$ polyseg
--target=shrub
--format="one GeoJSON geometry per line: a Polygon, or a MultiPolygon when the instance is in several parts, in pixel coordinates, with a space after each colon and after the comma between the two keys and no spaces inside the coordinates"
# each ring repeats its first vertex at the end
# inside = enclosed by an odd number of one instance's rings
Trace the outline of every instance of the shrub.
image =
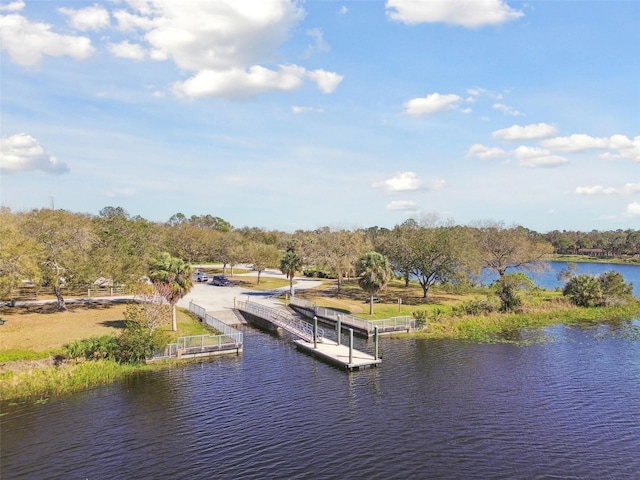
{"type": "Polygon", "coordinates": [[[603,298],[602,285],[594,275],[583,274],[572,277],[567,283],[563,290],[563,295],[567,296],[576,306],[589,307],[596,306],[601,304],[603,298]]]}
{"type": "Polygon", "coordinates": [[[624,282],[624,277],[618,272],[610,271],[601,274],[598,278],[602,289],[602,303],[606,305],[610,305],[622,303],[626,303],[632,296],[633,284],[624,282]]]}
{"type": "Polygon", "coordinates": [[[427,310],[417,310],[412,312],[412,315],[415,320],[416,328],[417,329],[421,329],[425,327],[426,327],[428,314],[427,310]]]}
{"type": "Polygon", "coordinates": [[[488,314],[494,312],[496,308],[493,304],[490,303],[486,300],[470,300],[458,305],[452,307],[452,313],[457,316],[469,315],[476,316],[484,314],[488,314]]]}
{"type": "Polygon", "coordinates": [[[132,322],[128,322],[127,326],[119,338],[120,350],[118,360],[123,363],[141,363],[155,351],[163,349],[169,342],[168,333],[161,330],[150,330],[132,322]]]}
{"type": "Polygon", "coordinates": [[[511,312],[520,311],[523,302],[519,294],[519,290],[526,289],[533,289],[535,286],[530,278],[525,274],[519,271],[518,273],[506,274],[501,277],[494,285],[496,295],[499,297],[501,303],[500,307],[500,311],[505,312],[511,312]]]}
{"type": "Polygon", "coordinates": [[[624,304],[628,303],[632,296],[633,285],[625,282],[623,276],[618,272],[610,271],[601,274],[597,277],[585,274],[576,276],[571,278],[563,290],[563,295],[567,296],[576,305],[586,307],[609,305],[624,304]]]}
{"type": "Polygon", "coordinates": [[[82,340],[77,340],[63,346],[65,354],[70,358],[77,359],[83,358],[88,360],[109,359],[114,359],[118,357],[120,349],[118,338],[114,335],[105,335],[92,337],[82,340]]]}

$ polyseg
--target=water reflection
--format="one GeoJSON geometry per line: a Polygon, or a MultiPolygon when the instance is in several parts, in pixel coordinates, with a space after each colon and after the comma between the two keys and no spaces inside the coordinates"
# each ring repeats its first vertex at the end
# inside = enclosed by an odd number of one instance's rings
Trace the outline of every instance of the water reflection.
{"type": "Polygon", "coordinates": [[[477,345],[444,340],[382,339],[383,366],[348,374],[296,351],[287,339],[245,329],[245,352],[241,356],[215,359],[131,378],[121,383],[53,401],[45,405],[13,407],[2,419],[2,478],[223,478],[246,479],[279,478],[339,479],[350,478],[492,478],[501,479],[558,478],[632,478],[640,469],[640,421],[640,344],[617,334],[639,324],[637,320],[583,330],[561,325],[544,330],[557,341],[521,346],[511,344],[477,345]]]}

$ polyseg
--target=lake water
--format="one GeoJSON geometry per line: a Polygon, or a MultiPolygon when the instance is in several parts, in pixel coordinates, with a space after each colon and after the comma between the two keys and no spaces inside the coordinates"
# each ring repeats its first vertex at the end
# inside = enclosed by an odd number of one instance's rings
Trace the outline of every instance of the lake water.
{"type": "Polygon", "coordinates": [[[126,381],[53,400],[41,405],[3,406],[1,457],[2,479],[422,479],[637,479],[640,469],[640,321],[582,329],[558,326],[543,330],[550,341],[527,346],[469,344],[451,341],[423,341],[382,338],[383,366],[348,374],[296,351],[288,337],[275,337],[247,326],[244,354],[197,363],[179,364],[169,370],[140,375],[126,381]]]}
{"type": "MultiPolygon", "coordinates": [[[[596,275],[613,270],[621,273],[627,283],[633,283],[633,295],[640,298],[640,265],[578,262],[574,264],[577,267],[574,274],[587,274],[596,275]]],[[[568,266],[568,262],[548,262],[549,268],[542,272],[530,272],[526,271],[527,275],[531,277],[535,284],[543,288],[552,290],[558,288],[562,288],[565,284],[557,279],[557,275],[568,266]]],[[[482,275],[481,280],[484,284],[488,284],[497,279],[497,274],[486,272],[482,275]]]]}

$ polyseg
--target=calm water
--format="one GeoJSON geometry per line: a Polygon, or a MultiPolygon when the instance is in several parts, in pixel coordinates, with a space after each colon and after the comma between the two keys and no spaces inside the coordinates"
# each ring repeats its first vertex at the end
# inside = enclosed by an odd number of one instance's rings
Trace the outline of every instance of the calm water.
{"type": "Polygon", "coordinates": [[[624,337],[640,327],[637,320],[631,324],[583,330],[557,326],[544,331],[553,341],[529,346],[467,344],[449,341],[382,340],[383,366],[350,374],[330,367],[296,351],[288,340],[247,328],[244,355],[176,366],[168,371],[149,374],[40,405],[9,406],[2,420],[2,479],[348,479],[638,479],[640,463],[640,341],[624,337]]]}
{"type": "MultiPolygon", "coordinates": [[[[596,275],[613,270],[619,272],[624,278],[626,282],[633,284],[633,295],[640,298],[640,265],[597,263],[575,263],[577,268],[574,274],[589,274],[596,275]]],[[[548,262],[549,269],[541,273],[531,272],[526,272],[538,286],[547,289],[563,288],[564,283],[558,280],[557,276],[559,272],[567,268],[567,262],[548,262]]],[[[486,273],[481,277],[481,281],[486,284],[490,283],[498,277],[494,274],[486,273]]]]}

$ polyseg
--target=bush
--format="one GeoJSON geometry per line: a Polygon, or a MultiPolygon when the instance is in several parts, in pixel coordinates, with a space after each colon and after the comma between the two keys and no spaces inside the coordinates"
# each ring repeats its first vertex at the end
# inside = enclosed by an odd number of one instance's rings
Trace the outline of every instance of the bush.
{"type": "Polygon", "coordinates": [[[112,359],[117,359],[120,349],[118,338],[114,335],[105,335],[92,337],[82,340],[77,340],[63,346],[64,352],[69,358],[78,359],[83,358],[87,360],[112,359]]]}
{"type": "Polygon", "coordinates": [[[530,278],[525,274],[519,271],[518,273],[506,274],[501,277],[494,285],[496,294],[499,298],[501,303],[500,307],[500,311],[505,312],[513,312],[520,311],[522,306],[523,302],[519,294],[519,290],[524,289],[533,289],[535,286],[530,278]]]}
{"type": "Polygon", "coordinates": [[[415,320],[415,323],[416,329],[421,329],[425,327],[426,327],[428,314],[427,310],[417,310],[412,312],[412,315],[415,320]]]}
{"type": "Polygon", "coordinates": [[[622,303],[626,303],[632,296],[633,286],[631,283],[627,284],[624,280],[624,277],[618,272],[610,271],[602,274],[598,277],[602,290],[602,303],[606,305],[612,305],[622,303]]]}
{"type": "Polygon", "coordinates": [[[497,308],[486,300],[470,300],[458,305],[452,307],[452,313],[456,316],[470,315],[475,316],[492,313],[497,308]]]}
{"type": "Polygon", "coordinates": [[[155,330],[151,331],[132,322],[127,324],[126,328],[119,338],[120,350],[118,360],[123,363],[141,363],[155,351],[163,349],[169,342],[168,333],[160,330],[155,330]]]}
{"type": "Polygon", "coordinates": [[[632,285],[625,282],[623,276],[618,272],[610,271],[601,274],[597,277],[586,274],[576,276],[571,278],[563,290],[563,295],[567,296],[576,306],[590,307],[607,305],[626,304],[632,298],[632,285]]]}
{"type": "Polygon", "coordinates": [[[563,290],[563,295],[569,297],[572,303],[578,306],[587,307],[597,306],[601,304],[603,297],[602,287],[596,276],[585,274],[572,277],[567,283],[563,290]]]}

